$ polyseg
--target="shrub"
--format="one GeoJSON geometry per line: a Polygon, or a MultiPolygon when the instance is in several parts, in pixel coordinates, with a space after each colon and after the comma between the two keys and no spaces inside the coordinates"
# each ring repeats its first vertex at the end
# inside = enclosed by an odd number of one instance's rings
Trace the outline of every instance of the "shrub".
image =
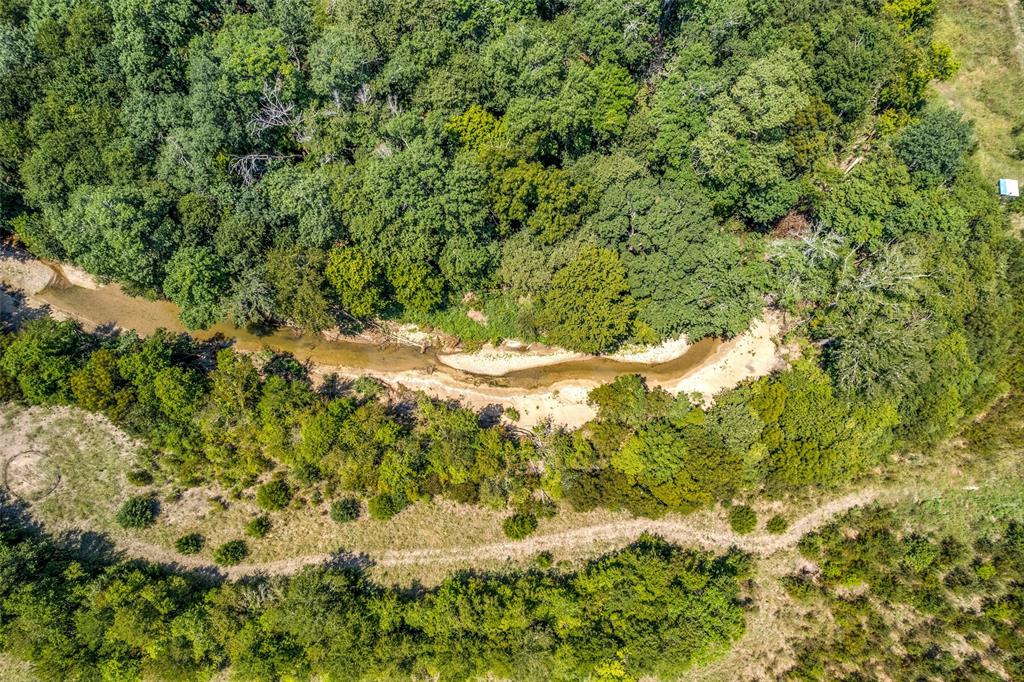
{"type": "Polygon", "coordinates": [[[127,473],[126,477],[129,483],[138,486],[145,486],[151,484],[153,481],[152,473],[144,469],[132,469],[127,473]]]}
{"type": "Polygon", "coordinates": [[[353,521],[359,518],[361,511],[361,505],[358,499],[350,497],[338,500],[333,503],[330,509],[330,518],[339,524],[353,521]]]}
{"type": "Polygon", "coordinates": [[[153,524],[158,511],[156,501],[148,496],[134,496],[127,500],[121,507],[116,516],[117,523],[122,527],[128,529],[143,529],[153,524]]]}
{"type": "Polygon", "coordinates": [[[294,477],[300,484],[309,486],[322,480],[322,472],[316,465],[305,462],[301,462],[294,467],[294,477]]]}
{"type": "Polygon", "coordinates": [[[447,491],[447,496],[454,501],[463,504],[474,504],[478,502],[480,498],[478,485],[470,482],[452,485],[447,491]]]}
{"type": "Polygon", "coordinates": [[[816,585],[809,579],[799,576],[786,576],[782,578],[782,584],[788,595],[798,602],[808,603],[818,596],[820,592],[816,585]]]}
{"type": "Polygon", "coordinates": [[[789,525],[788,521],[784,516],[776,514],[770,518],[766,525],[767,532],[777,535],[785,532],[789,525]]]}
{"type": "Polygon", "coordinates": [[[521,539],[527,537],[537,529],[538,523],[536,516],[528,513],[518,513],[505,519],[502,524],[505,535],[513,539],[521,539]]]}
{"type": "Polygon", "coordinates": [[[223,566],[231,566],[236,565],[248,556],[248,548],[246,544],[243,540],[234,540],[225,543],[219,546],[214,550],[213,557],[216,564],[223,566]]]}
{"type": "Polygon", "coordinates": [[[261,486],[257,489],[256,498],[257,505],[266,510],[271,511],[275,511],[283,509],[287,506],[291,499],[291,491],[288,485],[284,480],[276,479],[261,486]]]}
{"type": "Polygon", "coordinates": [[[204,537],[196,532],[179,537],[175,542],[175,548],[180,554],[187,555],[192,555],[197,554],[201,550],[205,543],[204,537]]]}
{"type": "Polygon", "coordinates": [[[554,565],[553,554],[549,551],[544,551],[537,554],[534,560],[534,563],[537,568],[544,570],[550,569],[554,565]]]}
{"type": "Polygon", "coordinates": [[[736,533],[743,534],[747,534],[751,532],[756,528],[757,522],[756,514],[750,507],[743,505],[733,506],[729,513],[729,522],[731,527],[736,533]]]}
{"type": "Polygon", "coordinates": [[[394,494],[382,493],[371,499],[368,504],[368,510],[371,517],[378,520],[388,520],[404,509],[408,504],[407,498],[401,494],[394,494]]]}
{"type": "Polygon", "coordinates": [[[365,399],[372,399],[382,393],[385,387],[380,381],[372,377],[367,376],[363,376],[356,379],[352,385],[352,389],[359,394],[365,399]]]}
{"type": "Polygon", "coordinates": [[[272,525],[271,521],[267,515],[261,515],[252,519],[246,526],[245,533],[251,537],[258,538],[264,538],[271,529],[272,525]]]}

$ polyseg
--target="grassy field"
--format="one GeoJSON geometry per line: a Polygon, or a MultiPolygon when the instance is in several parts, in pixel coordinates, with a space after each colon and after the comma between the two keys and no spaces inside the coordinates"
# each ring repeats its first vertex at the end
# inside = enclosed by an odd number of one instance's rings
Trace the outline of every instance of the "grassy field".
{"type": "MultiPolygon", "coordinates": [[[[979,143],[976,159],[985,176],[995,182],[999,177],[1024,178],[1024,160],[1014,154],[1012,135],[1013,127],[1024,122],[1024,66],[1021,61],[1024,57],[1018,47],[1019,34],[1012,29],[1010,3],[1019,0],[944,0],[936,32],[936,39],[951,46],[957,59],[963,66],[951,81],[936,85],[941,96],[975,122],[979,143]]],[[[1024,11],[1019,9],[1017,17],[1024,11]]]]}

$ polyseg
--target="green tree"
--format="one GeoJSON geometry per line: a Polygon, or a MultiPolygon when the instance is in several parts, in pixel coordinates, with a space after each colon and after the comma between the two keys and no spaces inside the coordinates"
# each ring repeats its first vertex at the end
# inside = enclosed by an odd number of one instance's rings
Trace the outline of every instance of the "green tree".
{"type": "Polygon", "coordinates": [[[535,515],[524,513],[517,513],[505,519],[502,524],[503,531],[507,537],[516,540],[524,538],[535,532],[538,523],[535,515]]]}
{"type": "Polygon", "coordinates": [[[814,484],[824,484],[845,480],[869,466],[893,447],[891,428],[897,423],[898,417],[891,403],[871,403],[855,406],[836,398],[827,374],[805,361],[774,380],[763,380],[756,385],[751,405],[765,425],[761,440],[769,452],[761,464],[769,485],[776,488],[814,484]]]}
{"type": "Polygon", "coordinates": [[[756,223],[767,223],[781,216],[795,203],[799,191],[790,176],[791,172],[786,163],[788,149],[782,137],[786,127],[800,111],[809,105],[808,84],[812,73],[799,54],[789,48],[781,48],[774,53],[751,64],[727,92],[715,98],[706,130],[693,141],[695,159],[711,182],[720,203],[729,209],[736,209],[756,223]]]}
{"type": "Polygon", "coordinates": [[[221,566],[233,566],[239,564],[248,556],[249,552],[248,547],[244,540],[232,540],[224,543],[215,548],[213,554],[213,558],[216,563],[221,566]]]}
{"type": "Polygon", "coordinates": [[[245,531],[246,535],[255,538],[262,538],[266,536],[272,528],[273,524],[267,515],[259,515],[251,520],[246,524],[245,531]]]}
{"type": "Polygon", "coordinates": [[[121,392],[124,382],[118,370],[117,357],[113,351],[102,348],[93,352],[83,366],[70,375],[69,384],[76,403],[87,410],[112,414],[118,408],[126,408],[131,396],[129,392],[121,392]]]}
{"type": "Polygon", "coordinates": [[[318,332],[331,327],[334,321],[328,300],[324,292],[328,290],[324,276],[325,254],[317,250],[292,247],[274,249],[267,254],[266,269],[267,281],[274,289],[274,303],[277,315],[311,332],[318,332]]]}
{"type": "Polygon", "coordinates": [[[537,322],[546,332],[546,336],[552,343],[576,350],[593,353],[609,350],[628,336],[636,309],[635,303],[629,295],[625,272],[615,252],[592,246],[584,246],[577,255],[553,276],[549,290],[542,300],[537,322]]]}
{"type": "Polygon", "coordinates": [[[410,504],[408,500],[402,493],[381,493],[370,499],[368,506],[368,510],[371,518],[383,521],[389,520],[410,504]]]}
{"type": "Polygon", "coordinates": [[[35,404],[57,404],[69,402],[72,396],[70,380],[79,363],[83,340],[78,327],[70,322],[56,322],[47,318],[29,322],[3,350],[3,354],[0,358],[0,370],[17,381],[20,390],[26,399],[35,404]]]}
{"type": "Polygon", "coordinates": [[[961,114],[948,108],[933,108],[925,111],[919,120],[904,130],[893,146],[895,152],[916,177],[927,183],[948,183],[961,171],[974,145],[973,129],[971,123],[964,120],[961,114]]]}
{"type": "Polygon", "coordinates": [[[163,277],[165,262],[174,250],[173,225],[168,218],[169,204],[163,197],[144,188],[109,186],[85,186],[70,198],[70,208],[63,217],[58,236],[66,252],[87,270],[97,276],[122,282],[131,290],[140,292],[156,290],[163,277]]]}
{"type": "Polygon", "coordinates": [[[180,537],[175,542],[175,548],[180,554],[187,555],[193,555],[201,551],[205,543],[203,536],[197,533],[191,533],[180,537]]]}
{"type": "Polygon", "coordinates": [[[181,307],[180,317],[183,323],[191,329],[208,327],[217,321],[221,314],[220,302],[226,287],[226,276],[220,261],[209,247],[183,247],[177,251],[166,265],[166,277],[163,283],[163,289],[167,296],[181,307]]]}
{"type": "Polygon", "coordinates": [[[334,501],[331,505],[329,514],[332,520],[339,524],[353,521],[359,518],[361,511],[361,504],[358,499],[349,497],[334,501]]]}
{"type": "Polygon", "coordinates": [[[383,308],[386,298],[381,286],[381,272],[371,259],[357,247],[336,247],[329,252],[325,274],[337,294],[344,309],[352,315],[359,318],[367,318],[378,314],[383,308]]]}
{"type": "Polygon", "coordinates": [[[284,480],[280,479],[276,479],[258,487],[256,494],[256,502],[258,506],[269,511],[277,511],[285,508],[291,500],[292,493],[290,488],[284,480]]]}
{"type": "Polygon", "coordinates": [[[765,528],[769,534],[779,535],[785,532],[789,526],[789,522],[783,515],[776,514],[771,517],[766,524],[765,528]]]}
{"type": "Polygon", "coordinates": [[[148,527],[154,523],[157,513],[157,503],[152,497],[146,495],[131,497],[121,506],[116,515],[116,520],[121,527],[128,529],[140,529],[148,527]]]}
{"type": "Polygon", "coordinates": [[[728,516],[729,524],[733,531],[741,535],[749,534],[756,528],[757,522],[757,516],[753,509],[744,505],[736,505],[731,508],[728,516]]]}

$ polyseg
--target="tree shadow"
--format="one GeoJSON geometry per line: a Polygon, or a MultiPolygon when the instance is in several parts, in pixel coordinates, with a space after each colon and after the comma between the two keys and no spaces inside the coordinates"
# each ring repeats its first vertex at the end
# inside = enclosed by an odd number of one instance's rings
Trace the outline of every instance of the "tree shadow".
{"type": "Polygon", "coordinates": [[[360,573],[365,573],[376,564],[371,557],[364,553],[355,553],[344,550],[337,550],[331,554],[329,559],[320,566],[328,569],[337,570],[345,570],[354,571],[360,573]]]}
{"type": "Polygon", "coordinates": [[[497,404],[489,404],[478,413],[480,426],[484,428],[491,428],[499,425],[504,412],[504,406],[497,404]]]}
{"type": "Polygon", "coordinates": [[[26,323],[33,320],[48,317],[50,313],[49,306],[44,306],[37,308],[29,307],[26,302],[26,297],[23,292],[6,287],[0,283],[0,330],[12,332],[18,330],[26,323]]]}
{"type": "Polygon", "coordinates": [[[72,529],[61,533],[54,537],[57,544],[72,554],[83,563],[93,565],[104,565],[112,563],[119,558],[119,554],[114,543],[106,534],[84,529],[72,529]]]}
{"type": "Polygon", "coordinates": [[[329,398],[337,398],[348,394],[353,391],[354,380],[342,378],[336,374],[332,373],[325,376],[317,390],[320,395],[329,398]]]}
{"type": "Polygon", "coordinates": [[[27,503],[12,496],[7,490],[0,488],[0,521],[4,526],[19,528],[33,535],[41,534],[43,530],[42,525],[32,517],[27,503]]]}
{"type": "Polygon", "coordinates": [[[285,352],[274,352],[270,358],[262,368],[263,373],[268,376],[277,376],[288,381],[302,381],[308,384],[310,381],[309,371],[311,366],[309,363],[300,363],[292,354],[285,352]]]}
{"type": "Polygon", "coordinates": [[[123,331],[118,327],[112,323],[105,323],[96,327],[91,333],[101,344],[110,341],[115,341],[122,335],[123,331]]]}

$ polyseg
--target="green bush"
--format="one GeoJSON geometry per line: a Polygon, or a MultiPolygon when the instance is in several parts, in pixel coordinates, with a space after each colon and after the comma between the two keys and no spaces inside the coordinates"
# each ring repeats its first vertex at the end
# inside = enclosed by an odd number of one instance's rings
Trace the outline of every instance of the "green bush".
{"type": "Polygon", "coordinates": [[[372,399],[382,393],[385,387],[381,381],[373,377],[365,376],[361,376],[354,381],[351,388],[365,399],[372,399]]]}
{"type": "Polygon", "coordinates": [[[225,543],[219,546],[214,550],[213,557],[216,564],[223,566],[230,566],[237,565],[248,556],[249,551],[246,543],[242,540],[234,540],[225,543]]]}
{"type": "Polygon", "coordinates": [[[371,499],[368,504],[368,510],[371,517],[377,520],[387,520],[393,517],[405,508],[409,504],[407,498],[401,494],[392,494],[382,493],[371,499]]]}
{"type": "Polygon", "coordinates": [[[121,527],[128,529],[141,529],[152,525],[157,515],[158,509],[156,501],[148,496],[135,496],[128,499],[121,507],[117,513],[116,520],[121,527]]]}
{"type": "Polygon", "coordinates": [[[530,535],[537,529],[538,523],[536,516],[528,513],[518,513],[505,519],[502,524],[503,530],[506,536],[513,539],[521,539],[530,535]]]}
{"type": "Polygon", "coordinates": [[[153,481],[152,473],[144,469],[131,469],[126,475],[128,482],[137,486],[145,486],[151,484],[153,481]]]}
{"type": "Polygon", "coordinates": [[[248,536],[256,538],[261,538],[265,537],[272,527],[272,523],[269,517],[265,515],[261,515],[252,519],[246,526],[245,532],[248,536]]]}
{"type": "Polygon", "coordinates": [[[782,579],[782,584],[788,595],[798,602],[807,603],[818,597],[820,592],[816,585],[810,579],[800,576],[784,576],[782,579]]]}
{"type": "Polygon", "coordinates": [[[776,514],[770,518],[766,525],[767,532],[777,535],[785,532],[789,525],[788,521],[784,516],[776,514]]]}
{"type": "Polygon", "coordinates": [[[344,523],[353,521],[359,518],[361,511],[361,505],[358,499],[349,497],[338,500],[333,503],[330,509],[330,518],[338,523],[344,523]]]}
{"type": "Polygon", "coordinates": [[[312,485],[322,480],[323,476],[321,471],[316,465],[305,462],[301,462],[294,467],[293,471],[295,479],[301,484],[307,486],[312,485]]]}
{"type": "Polygon", "coordinates": [[[205,538],[200,534],[196,533],[192,533],[180,537],[175,542],[175,548],[180,554],[187,555],[192,555],[197,554],[201,550],[205,543],[205,538]]]}
{"type": "Polygon", "coordinates": [[[256,494],[256,504],[267,511],[275,511],[283,509],[287,506],[291,499],[291,491],[287,483],[284,480],[276,479],[258,487],[256,494]]]}
{"type": "Polygon", "coordinates": [[[757,518],[756,514],[750,507],[743,505],[733,506],[729,513],[729,522],[731,527],[736,533],[743,534],[747,534],[751,532],[756,528],[757,522],[757,518]]]}

